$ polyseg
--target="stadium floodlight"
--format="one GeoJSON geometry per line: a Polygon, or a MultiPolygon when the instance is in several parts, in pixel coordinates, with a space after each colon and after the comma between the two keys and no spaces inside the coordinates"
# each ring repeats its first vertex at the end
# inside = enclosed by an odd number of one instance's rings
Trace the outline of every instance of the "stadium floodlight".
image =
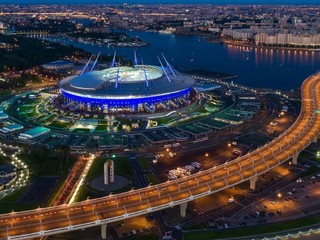
{"type": "Polygon", "coordinates": [[[164,68],[163,64],[160,59],[159,56],[157,57],[163,71],[165,75],[169,82],[171,82],[171,80],[168,74],[167,73],[166,69],[164,68]]]}
{"type": "Polygon", "coordinates": [[[94,55],[92,55],[86,64],[81,71],[80,75],[81,75],[86,71],[91,60],[93,56],[94,55]]]}
{"type": "Polygon", "coordinates": [[[116,54],[116,50],[114,53],[113,59],[111,64],[111,68],[113,68],[115,66],[116,54]]]}
{"type": "Polygon", "coordinates": [[[143,59],[141,59],[141,62],[143,66],[144,75],[146,83],[146,86],[149,87],[149,84],[147,75],[145,66],[143,62],[143,59]]]}
{"type": "Polygon", "coordinates": [[[90,72],[93,71],[96,65],[101,52],[99,52],[90,70],[90,72]]]}
{"type": "MultiPolygon", "coordinates": [[[[134,50],[134,61],[135,69],[137,67],[138,63],[137,55],[136,54],[136,50],[134,50]]],[[[143,64],[143,63],[142,62],[142,64],[143,64]]]]}
{"type": "Polygon", "coordinates": [[[167,60],[164,54],[162,52],[162,57],[163,57],[167,65],[167,66],[173,75],[176,76],[175,70],[174,69],[167,60]]]}

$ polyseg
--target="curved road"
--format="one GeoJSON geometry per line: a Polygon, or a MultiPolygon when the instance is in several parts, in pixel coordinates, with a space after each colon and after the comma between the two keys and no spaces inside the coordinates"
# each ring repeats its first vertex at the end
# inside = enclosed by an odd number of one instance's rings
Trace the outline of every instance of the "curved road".
{"type": "Polygon", "coordinates": [[[253,179],[297,155],[319,136],[320,130],[320,115],[316,112],[320,107],[320,74],[309,77],[302,84],[302,105],[300,115],[292,126],[285,132],[277,138],[260,148],[225,164],[173,181],[166,182],[156,185],[123,193],[85,201],[68,205],[62,205],[58,206],[0,215],[0,239],[26,239],[49,235],[96,226],[156,211],[191,201],[197,198],[217,192],[248,180],[253,179]]]}

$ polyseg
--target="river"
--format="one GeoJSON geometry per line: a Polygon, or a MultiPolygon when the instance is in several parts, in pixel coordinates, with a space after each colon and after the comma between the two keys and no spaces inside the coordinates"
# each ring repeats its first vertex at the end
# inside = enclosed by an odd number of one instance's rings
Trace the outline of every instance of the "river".
{"type": "MultiPolygon", "coordinates": [[[[169,34],[161,34],[152,32],[134,31],[126,31],[127,34],[138,37],[144,41],[150,43],[150,45],[136,49],[139,60],[143,58],[144,63],[159,65],[157,55],[164,53],[167,58],[172,65],[178,67],[184,67],[194,69],[200,69],[237,75],[239,76],[234,81],[251,87],[281,89],[282,90],[290,90],[299,87],[304,79],[309,75],[320,69],[320,52],[315,52],[299,50],[265,49],[249,49],[245,47],[216,43],[209,43],[202,38],[197,36],[189,36],[169,34]]],[[[100,51],[105,54],[113,55],[114,49],[106,46],[102,46],[66,41],[66,43],[82,48],[89,52],[96,53],[100,51]]],[[[116,48],[117,54],[125,56],[133,60],[133,48],[116,48]]]]}

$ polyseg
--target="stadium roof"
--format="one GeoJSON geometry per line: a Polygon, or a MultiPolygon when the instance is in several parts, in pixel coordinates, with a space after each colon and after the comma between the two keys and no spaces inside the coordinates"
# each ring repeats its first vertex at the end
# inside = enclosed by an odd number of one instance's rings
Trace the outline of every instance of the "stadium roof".
{"type": "Polygon", "coordinates": [[[171,93],[192,87],[194,83],[194,79],[192,77],[178,74],[174,75],[169,73],[167,68],[166,74],[161,67],[149,65],[142,66],[140,65],[135,67],[119,67],[121,68],[115,67],[99,71],[94,71],[75,76],[67,77],[59,82],[59,86],[61,90],[72,94],[90,97],[98,96],[102,98],[121,96],[143,96],[160,95],[166,93],[171,93]]]}

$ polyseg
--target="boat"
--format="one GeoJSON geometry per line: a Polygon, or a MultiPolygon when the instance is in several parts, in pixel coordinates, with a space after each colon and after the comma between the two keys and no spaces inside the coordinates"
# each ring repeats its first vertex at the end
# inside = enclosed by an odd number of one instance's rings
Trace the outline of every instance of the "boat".
{"type": "Polygon", "coordinates": [[[247,50],[242,50],[247,53],[251,53],[252,51],[253,50],[249,50],[245,49],[247,50]]]}

